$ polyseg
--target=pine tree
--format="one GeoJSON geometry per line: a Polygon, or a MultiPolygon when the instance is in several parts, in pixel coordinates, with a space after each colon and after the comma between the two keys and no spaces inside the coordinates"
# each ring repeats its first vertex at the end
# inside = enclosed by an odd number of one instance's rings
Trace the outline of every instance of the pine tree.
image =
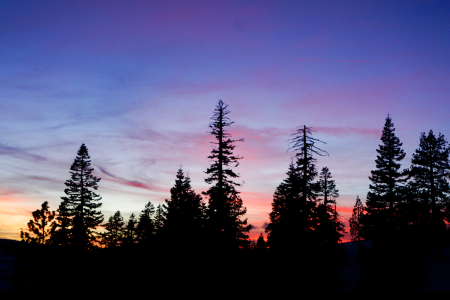
{"type": "Polygon", "coordinates": [[[296,131],[292,136],[289,149],[295,150],[296,163],[291,163],[287,173],[288,177],[277,188],[275,192],[270,215],[270,222],[266,230],[268,233],[268,243],[271,248],[289,249],[298,249],[304,242],[308,243],[314,239],[314,230],[317,225],[316,200],[319,194],[320,188],[319,183],[314,181],[317,176],[317,171],[315,165],[316,159],[312,156],[315,154],[322,156],[328,153],[314,145],[318,142],[323,142],[312,137],[312,129],[304,126],[296,131]]]}
{"type": "Polygon", "coordinates": [[[219,100],[212,118],[213,122],[210,124],[211,134],[215,137],[216,141],[211,143],[215,146],[208,157],[213,161],[205,173],[209,175],[205,180],[206,183],[211,184],[216,183],[204,194],[209,197],[208,208],[209,226],[211,230],[211,235],[219,240],[216,241],[222,246],[235,248],[248,242],[248,236],[247,232],[251,229],[251,225],[247,225],[247,219],[241,220],[246,211],[239,193],[235,188],[242,185],[233,181],[240,176],[231,169],[232,165],[237,168],[242,157],[234,155],[235,142],[243,141],[243,139],[235,140],[231,140],[231,135],[227,132],[226,128],[234,123],[227,116],[230,112],[222,100],[219,100]]]}
{"type": "Polygon", "coordinates": [[[155,231],[156,234],[159,234],[160,231],[162,227],[163,227],[166,220],[165,213],[166,215],[166,212],[164,207],[162,204],[158,204],[157,208],[156,208],[154,221],[155,231]]]}
{"type": "Polygon", "coordinates": [[[256,249],[260,251],[263,250],[267,249],[267,246],[263,236],[262,231],[259,237],[258,237],[256,245],[256,249]]]}
{"type": "Polygon", "coordinates": [[[110,217],[108,222],[104,225],[102,225],[105,229],[106,230],[102,235],[103,239],[102,243],[108,248],[112,247],[116,247],[121,245],[123,240],[124,231],[123,226],[124,225],[123,218],[121,215],[120,211],[117,211],[114,215],[110,217]]]}
{"type": "Polygon", "coordinates": [[[66,212],[71,221],[71,230],[72,244],[77,248],[84,248],[88,249],[94,247],[96,242],[96,235],[95,228],[103,222],[103,214],[97,210],[103,204],[99,203],[101,197],[90,189],[97,190],[100,179],[91,174],[94,169],[90,168],[91,162],[87,147],[83,143],[77,153],[77,155],[70,169],[71,178],[64,183],[67,187],[64,191],[67,196],[61,197],[64,203],[63,205],[67,211],[66,212]]]}
{"type": "Polygon", "coordinates": [[[427,137],[423,131],[420,140],[420,146],[412,156],[411,165],[411,172],[413,179],[411,184],[416,187],[422,202],[427,203],[428,211],[431,216],[431,222],[432,236],[435,242],[435,255],[436,259],[440,259],[440,241],[442,232],[445,228],[444,221],[444,210],[449,207],[450,199],[450,189],[447,179],[450,175],[449,153],[450,149],[444,135],[441,134],[436,138],[431,129],[427,137]]]}
{"type": "Polygon", "coordinates": [[[137,227],[137,232],[138,240],[140,244],[146,247],[152,243],[154,236],[155,226],[153,216],[155,212],[155,208],[153,204],[149,201],[145,206],[140,215],[137,227]]]}
{"type": "Polygon", "coordinates": [[[128,246],[134,244],[137,238],[137,228],[136,228],[138,223],[134,213],[132,213],[127,224],[125,228],[124,233],[123,245],[127,245],[128,246]]]}
{"type": "Polygon", "coordinates": [[[293,238],[292,234],[296,234],[295,229],[297,226],[295,224],[298,220],[293,214],[289,214],[289,211],[293,209],[292,207],[295,203],[300,201],[300,174],[299,169],[295,167],[294,163],[291,162],[287,173],[287,178],[277,187],[273,197],[272,207],[272,211],[269,215],[271,220],[265,230],[267,233],[268,244],[271,249],[281,248],[282,249],[288,247],[293,238]]]}
{"type": "Polygon", "coordinates": [[[401,200],[401,196],[399,192],[400,184],[406,180],[406,175],[405,171],[400,171],[401,166],[400,161],[404,159],[405,153],[401,147],[402,145],[398,137],[395,136],[395,127],[388,113],[382,133],[381,139],[382,143],[377,150],[376,169],[371,171],[372,176],[369,177],[372,183],[370,184],[366,202],[366,208],[367,214],[366,218],[365,231],[365,238],[386,239],[394,233],[393,229],[398,228],[396,213],[397,207],[401,200]]]}
{"type": "Polygon", "coordinates": [[[41,204],[41,209],[38,209],[32,213],[33,219],[29,221],[28,225],[28,229],[30,233],[21,231],[21,238],[23,242],[35,242],[41,244],[48,244],[51,233],[54,229],[55,221],[54,223],[55,215],[55,211],[50,212],[47,200],[41,204]],[[35,236],[30,235],[32,232],[35,236]]]}
{"type": "Polygon", "coordinates": [[[176,178],[174,186],[170,190],[171,196],[170,200],[166,199],[166,209],[164,229],[166,235],[173,238],[183,244],[199,242],[199,240],[202,234],[206,216],[206,207],[200,194],[196,194],[192,188],[189,176],[185,176],[181,167],[180,167],[177,172],[176,178]]]}
{"type": "Polygon", "coordinates": [[[318,174],[315,166],[316,160],[313,156],[313,154],[321,156],[329,155],[328,153],[314,145],[318,142],[325,144],[324,142],[312,137],[312,129],[304,125],[303,128],[299,128],[296,133],[292,134],[292,138],[290,140],[290,149],[296,152],[295,157],[297,158],[296,167],[299,171],[300,183],[300,195],[299,193],[300,200],[293,203],[294,204],[291,211],[298,220],[298,233],[301,237],[301,239],[312,239],[313,231],[313,227],[315,226],[314,215],[316,208],[316,201],[320,187],[318,183],[314,181],[318,174]]]}
{"type": "Polygon", "coordinates": [[[67,205],[67,201],[62,201],[59,206],[57,211],[58,213],[56,217],[56,221],[54,229],[51,233],[51,243],[55,245],[64,246],[70,245],[72,238],[71,228],[72,224],[72,220],[69,214],[67,205]]]}
{"type": "Polygon", "coordinates": [[[317,242],[322,243],[338,243],[344,235],[344,224],[339,221],[339,215],[336,209],[336,198],[339,197],[339,192],[336,188],[336,185],[328,168],[327,167],[323,167],[319,176],[318,187],[319,185],[318,197],[322,197],[323,203],[319,203],[316,208],[316,214],[318,226],[316,226],[315,234],[317,242]]]}
{"type": "Polygon", "coordinates": [[[350,233],[352,237],[351,241],[358,241],[359,244],[362,235],[362,231],[363,231],[361,219],[363,218],[363,215],[364,207],[358,195],[356,201],[353,211],[352,216],[349,221],[350,229],[350,233]]]}

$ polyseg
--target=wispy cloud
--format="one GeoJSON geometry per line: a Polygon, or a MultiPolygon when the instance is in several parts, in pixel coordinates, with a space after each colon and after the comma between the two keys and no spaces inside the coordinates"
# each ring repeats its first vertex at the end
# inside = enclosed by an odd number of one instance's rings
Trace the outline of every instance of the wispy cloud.
{"type": "Polygon", "coordinates": [[[146,189],[154,191],[162,192],[166,192],[166,190],[162,188],[148,184],[139,181],[133,180],[128,180],[115,175],[109,172],[103,168],[97,165],[96,167],[104,174],[110,177],[109,180],[111,180],[120,184],[127,186],[146,189]]]}
{"type": "Polygon", "coordinates": [[[35,161],[44,161],[48,160],[45,157],[38,155],[30,153],[28,150],[22,148],[16,147],[7,146],[7,145],[0,143],[0,155],[4,155],[16,157],[17,158],[30,160],[35,161]]]}

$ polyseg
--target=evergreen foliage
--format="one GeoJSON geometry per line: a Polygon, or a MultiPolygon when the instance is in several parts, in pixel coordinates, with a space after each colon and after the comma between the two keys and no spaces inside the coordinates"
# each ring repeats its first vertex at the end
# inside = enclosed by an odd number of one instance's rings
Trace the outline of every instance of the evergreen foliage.
{"type": "Polygon", "coordinates": [[[98,209],[102,204],[100,203],[101,197],[92,190],[97,190],[100,179],[91,174],[94,169],[90,168],[91,162],[87,147],[83,143],[79,149],[76,157],[70,169],[71,178],[64,183],[67,187],[64,191],[67,196],[61,197],[64,203],[61,207],[65,216],[60,216],[63,218],[70,218],[71,222],[70,235],[72,240],[71,244],[77,248],[90,249],[95,246],[97,240],[95,228],[103,222],[103,214],[98,209]]]}
{"type": "Polygon", "coordinates": [[[206,218],[206,206],[202,199],[201,195],[195,193],[191,186],[191,181],[189,176],[185,176],[181,166],[177,172],[176,178],[174,186],[170,190],[171,196],[170,200],[166,199],[166,210],[165,215],[164,232],[166,236],[170,236],[175,240],[182,244],[193,244],[190,242],[200,242],[199,240],[202,234],[206,218]]]}
{"type": "Polygon", "coordinates": [[[105,233],[102,233],[102,239],[103,237],[102,243],[108,248],[120,246],[122,244],[124,232],[123,225],[124,225],[123,218],[119,210],[114,215],[110,217],[108,222],[104,225],[102,225],[105,229],[105,233]]]}
{"type": "Polygon", "coordinates": [[[352,237],[351,241],[360,241],[362,235],[363,227],[362,221],[364,208],[359,196],[357,196],[356,201],[356,202],[353,209],[352,216],[349,221],[350,229],[350,233],[352,237]]]}
{"type": "Polygon", "coordinates": [[[28,226],[28,232],[21,231],[21,237],[22,241],[28,243],[32,242],[42,244],[48,244],[50,240],[51,233],[54,229],[55,223],[55,211],[49,211],[48,201],[44,201],[41,206],[41,209],[38,209],[32,213],[33,219],[29,221],[28,226]],[[31,233],[35,236],[29,234],[31,233]]]}
{"type": "Polygon", "coordinates": [[[148,246],[152,243],[155,231],[155,226],[153,216],[155,212],[155,208],[153,204],[149,201],[145,206],[140,215],[137,227],[137,235],[139,243],[144,246],[148,246]]]}
{"type": "Polygon", "coordinates": [[[251,225],[247,225],[247,219],[242,220],[241,217],[247,213],[238,191],[234,188],[242,185],[233,181],[240,176],[231,169],[232,166],[237,167],[242,157],[232,154],[235,147],[235,142],[243,141],[243,139],[235,140],[231,140],[231,135],[227,132],[226,128],[234,123],[227,116],[230,112],[227,105],[220,99],[212,117],[213,122],[209,126],[211,129],[210,133],[215,137],[216,141],[211,143],[215,146],[208,157],[212,162],[210,166],[205,173],[209,176],[204,181],[209,184],[214,184],[204,193],[209,199],[207,211],[209,228],[212,236],[217,238],[216,242],[219,243],[219,247],[225,246],[226,247],[236,248],[248,243],[248,236],[247,232],[251,229],[251,225]]]}
{"type": "Polygon", "coordinates": [[[158,204],[157,208],[156,208],[154,220],[155,233],[158,234],[159,234],[160,231],[162,227],[163,227],[166,220],[165,213],[166,215],[166,212],[163,204],[158,204]]]}
{"type": "Polygon", "coordinates": [[[391,118],[388,113],[382,133],[381,139],[382,143],[377,150],[376,169],[371,171],[369,190],[366,202],[366,207],[367,215],[364,219],[366,223],[365,226],[364,237],[377,240],[382,239],[389,239],[396,231],[394,228],[398,229],[400,220],[399,219],[397,210],[402,198],[400,191],[402,183],[406,181],[406,171],[400,171],[401,164],[399,162],[405,158],[405,151],[401,148],[402,144],[397,136],[395,136],[395,129],[391,118]]]}
{"type": "Polygon", "coordinates": [[[132,213],[126,226],[124,230],[124,234],[123,245],[127,245],[127,246],[131,245],[135,243],[137,239],[137,228],[138,222],[136,218],[134,213],[132,213]]]}
{"type": "Polygon", "coordinates": [[[412,156],[411,165],[411,173],[412,177],[411,186],[416,189],[418,197],[423,204],[431,222],[431,235],[435,241],[435,255],[437,259],[440,258],[440,242],[445,226],[444,219],[448,220],[448,210],[450,202],[450,189],[448,179],[450,175],[449,152],[449,146],[444,136],[440,133],[436,138],[431,129],[426,137],[425,133],[421,134],[419,147],[412,156]]]}

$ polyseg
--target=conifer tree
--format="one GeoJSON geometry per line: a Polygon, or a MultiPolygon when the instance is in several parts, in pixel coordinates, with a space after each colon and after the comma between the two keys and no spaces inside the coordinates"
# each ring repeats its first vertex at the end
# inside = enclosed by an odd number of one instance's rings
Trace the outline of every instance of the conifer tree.
{"type": "Polygon", "coordinates": [[[137,226],[138,222],[136,218],[134,213],[132,213],[126,226],[124,231],[124,235],[123,244],[126,245],[130,245],[134,244],[137,238],[137,226]]]}
{"type": "Polygon", "coordinates": [[[208,176],[204,181],[209,184],[214,184],[204,193],[209,199],[207,213],[208,211],[209,226],[212,236],[217,238],[219,244],[234,248],[244,243],[248,243],[248,231],[252,228],[247,223],[247,219],[242,220],[241,217],[247,213],[238,191],[234,188],[242,185],[233,181],[240,176],[231,169],[232,166],[237,167],[242,157],[232,154],[235,147],[235,142],[243,141],[243,139],[235,140],[231,140],[231,135],[227,132],[226,128],[233,124],[227,115],[229,114],[228,105],[224,104],[222,100],[219,100],[212,118],[213,122],[209,126],[216,141],[211,143],[215,146],[208,157],[212,162],[206,173],[208,176]]]}
{"type": "Polygon", "coordinates": [[[95,246],[96,238],[95,228],[103,222],[103,214],[97,210],[102,204],[100,203],[101,197],[92,190],[97,190],[100,179],[91,174],[94,169],[90,168],[91,162],[87,147],[83,143],[79,149],[76,157],[70,169],[71,178],[64,183],[67,187],[64,191],[67,196],[61,197],[64,203],[63,206],[66,211],[67,216],[71,219],[71,232],[72,244],[77,248],[89,249],[95,246]]]}
{"type": "Polygon", "coordinates": [[[295,167],[294,163],[291,162],[287,173],[287,178],[277,187],[273,197],[272,210],[270,214],[270,221],[265,230],[267,233],[268,244],[271,249],[282,248],[287,248],[292,238],[292,234],[295,234],[295,224],[299,220],[293,216],[289,212],[294,203],[301,201],[300,196],[300,174],[299,169],[295,167]]]}
{"type": "Polygon", "coordinates": [[[398,137],[395,136],[395,129],[391,118],[388,113],[382,133],[381,139],[382,143],[377,150],[376,169],[371,171],[372,176],[369,177],[372,183],[370,184],[366,202],[366,207],[367,215],[365,218],[365,238],[386,239],[394,233],[393,229],[398,228],[398,219],[396,216],[397,207],[401,200],[401,195],[399,192],[400,184],[406,180],[406,175],[405,171],[400,171],[401,166],[400,161],[404,159],[405,153],[401,147],[402,145],[398,137]]]}
{"type": "Polygon", "coordinates": [[[156,207],[154,222],[155,229],[155,233],[159,233],[162,227],[163,227],[166,220],[165,213],[166,215],[166,212],[164,207],[162,204],[158,204],[157,209],[156,207]]]}
{"type": "Polygon", "coordinates": [[[327,167],[323,167],[319,176],[318,187],[319,185],[318,197],[322,197],[323,203],[319,203],[316,208],[316,214],[318,225],[315,232],[317,242],[322,243],[339,243],[344,234],[344,224],[340,222],[336,207],[336,198],[339,197],[339,192],[336,188],[336,185],[328,168],[327,167]]]}
{"type": "Polygon", "coordinates": [[[350,233],[352,237],[352,241],[358,241],[359,244],[362,235],[362,231],[363,231],[361,219],[363,218],[363,215],[364,207],[358,195],[356,201],[355,205],[353,209],[352,216],[349,221],[350,229],[350,233]]]}
{"type": "Polygon", "coordinates": [[[57,211],[58,213],[56,217],[56,221],[54,229],[51,233],[51,243],[55,245],[66,246],[71,244],[72,238],[71,228],[72,224],[72,220],[69,214],[67,205],[67,201],[62,201],[59,206],[57,211]]]}
{"type": "Polygon", "coordinates": [[[51,233],[54,229],[55,221],[54,223],[55,215],[55,211],[50,212],[47,200],[41,204],[41,209],[38,209],[32,213],[33,219],[29,221],[28,226],[28,230],[30,233],[21,231],[21,237],[22,241],[30,243],[31,242],[35,242],[41,244],[45,244],[49,243],[49,238],[51,233]],[[34,236],[29,234],[32,233],[34,234],[34,236]]]}
{"type": "Polygon", "coordinates": [[[275,192],[270,215],[270,221],[266,231],[268,234],[268,243],[271,248],[298,249],[304,242],[307,243],[314,240],[314,231],[318,221],[316,211],[316,200],[320,190],[320,183],[313,181],[317,176],[317,171],[315,165],[316,160],[313,156],[313,153],[323,157],[327,152],[314,145],[318,142],[323,142],[312,137],[312,130],[308,127],[304,126],[296,131],[292,136],[289,149],[295,150],[296,163],[291,163],[287,172],[288,178],[283,181],[277,188],[275,192]]]}
{"type": "Polygon", "coordinates": [[[174,186],[170,190],[171,196],[170,200],[166,199],[166,208],[164,230],[166,235],[170,237],[174,237],[183,244],[188,243],[188,240],[197,242],[202,233],[206,217],[206,207],[200,194],[196,194],[192,188],[189,176],[185,176],[181,166],[177,172],[176,178],[174,186]]]}
{"type": "Polygon", "coordinates": [[[431,219],[432,236],[435,242],[435,255],[436,259],[440,259],[440,245],[441,233],[445,227],[443,220],[445,216],[444,213],[445,209],[449,207],[450,199],[450,187],[447,179],[450,175],[449,153],[450,149],[444,135],[441,134],[436,138],[431,129],[426,137],[424,131],[420,138],[420,146],[412,156],[411,165],[411,172],[413,179],[411,184],[417,188],[422,202],[426,203],[431,219]]]}
{"type": "Polygon", "coordinates": [[[149,246],[153,240],[154,235],[155,227],[153,216],[155,212],[155,208],[153,204],[149,201],[145,206],[140,215],[137,227],[137,234],[140,245],[149,246]]]}
{"type": "Polygon", "coordinates": [[[318,174],[315,165],[317,159],[312,156],[315,154],[321,156],[329,155],[327,152],[314,145],[319,142],[325,144],[325,142],[312,137],[312,129],[304,125],[303,128],[300,127],[297,132],[291,135],[290,143],[290,147],[295,153],[297,160],[296,164],[299,171],[300,183],[300,195],[299,193],[300,200],[293,203],[293,209],[289,210],[297,215],[295,216],[298,220],[298,233],[303,237],[300,239],[312,239],[314,223],[314,212],[316,208],[316,204],[315,201],[318,195],[320,189],[320,185],[314,181],[318,174]]]}
{"type": "Polygon", "coordinates": [[[103,241],[102,241],[105,246],[109,248],[112,247],[116,247],[121,245],[123,240],[123,224],[124,226],[123,218],[121,215],[120,211],[117,211],[114,215],[110,217],[108,222],[104,225],[101,225],[105,228],[106,232],[102,233],[103,241]]]}
{"type": "Polygon", "coordinates": [[[262,231],[259,237],[258,237],[256,245],[256,249],[260,250],[264,250],[267,249],[267,246],[263,236],[262,231]]]}

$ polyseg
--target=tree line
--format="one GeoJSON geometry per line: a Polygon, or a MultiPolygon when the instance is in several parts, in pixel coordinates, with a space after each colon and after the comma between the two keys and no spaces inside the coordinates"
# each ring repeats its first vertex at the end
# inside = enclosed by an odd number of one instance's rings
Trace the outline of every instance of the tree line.
{"type": "MultiPolygon", "coordinates": [[[[28,224],[28,232],[21,231],[22,242],[54,245],[83,251],[94,250],[100,246],[110,249],[148,249],[157,245],[164,245],[165,249],[182,249],[187,252],[208,249],[223,253],[251,249],[258,250],[256,257],[265,260],[264,271],[278,275],[272,279],[282,284],[295,281],[301,278],[304,286],[322,288],[325,281],[328,288],[337,288],[339,284],[339,271],[346,259],[345,249],[341,243],[346,229],[336,208],[339,192],[328,167],[317,170],[317,158],[329,154],[318,146],[326,143],[313,137],[313,129],[304,125],[292,134],[288,144],[293,156],[285,178],[275,190],[267,229],[267,242],[261,234],[256,245],[250,242],[248,234],[251,227],[244,218],[246,211],[238,189],[242,185],[235,181],[240,176],[232,169],[237,167],[242,157],[234,154],[235,145],[244,139],[233,139],[227,130],[233,123],[229,117],[228,106],[220,99],[211,118],[210,133],[214,138],[212,151],[208,158],[212,161],[205,173],[209,189],[201,194],[195,193],[189,177],[180,166],[177,172],[174,186],[170,190],[171,197],[156,207],[149,201],[137,218],[133,212],[126,224],[119,210],[104,223],[104,217],[100,210],[102,198],[96,192],[100,179],[92,175],[91,163],[87,147],[82,144],[70,169],[71,177],[65,182],[66,188],[57,212],[50,212],[47,201],[32,214],[33,218],[28,224]],[[105,229],[100,233],[96,230],[100,225],[105,229]],[[289,270],[296,270],[294,277],[289,270]]],[[[450,173],[448,153],[450,148],[443,135],[435,137],[432,131],[421,134],[420,146],[415,152],[409,169],[400,170],[400,161],[406,156],[389,115],[387,116],[381,138],[382,143],[377,150],[376,169],[371,171],[369,191],[365,207],[358,196],[350,223],[350,232],[354,241],[371,240],[373,245],[369,250],[360,245],[360,263],[362,272],[359,289],[372,288],[377,283],[387,288],[411,286],[418,289],[426,287],[426,272],[423,268],[424,249],[433,242],[436,260],[440,258],[440,249],[445,239],[445,222],[449,221],[450,209],[448,177],[450,173]]],[[[254,267],[263,271],[262,265],[255,263],[254,267]]]]}

